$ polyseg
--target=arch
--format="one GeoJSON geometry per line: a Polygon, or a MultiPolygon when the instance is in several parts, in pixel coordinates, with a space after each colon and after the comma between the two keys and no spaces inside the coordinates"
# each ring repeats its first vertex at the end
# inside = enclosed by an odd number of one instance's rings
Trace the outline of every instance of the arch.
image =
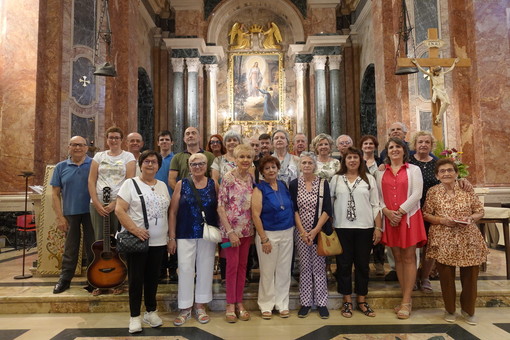
{"type": "Polygon", "coordinates": [[[256,1],[250,0],[243,0],[239,1],[228,1],[218,7],[211,15],[211,19],[208,26],[207,39],[207,43],[213,43],[217,45],[221,45],[219,42],[221,30],[229,19],[236,16],[236,14],[248,7],[256,7],[268,9],[284,19],[285,19],[292,33],[292,43],[301,42],[305,42],[305,36],[303,26],[303,19],[299,12],[294,5],[285,0],[260,0],[256,1]]]}
{"type": "Polygon", "coordinates": [[[369,134],[377,137],[377,123],[376,106],[375,69],[374,64],[369,64],[364,73],[361,85],[360,98],[360,127],[361,135],[365,135],[369,134]]]}
{"type": "Polygon", "coordinates": [[[154,105],[153,92],[150,79],[145,69],[139,66],[138,71],[138,117],[137,121],[138,125],[138,132],[142,135],[144,142],[144,149],[154,149],[154,105]]]}

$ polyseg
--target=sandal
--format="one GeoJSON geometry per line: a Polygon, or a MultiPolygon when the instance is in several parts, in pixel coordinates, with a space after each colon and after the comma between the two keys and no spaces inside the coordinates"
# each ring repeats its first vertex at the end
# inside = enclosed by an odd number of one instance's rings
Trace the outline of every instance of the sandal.
{"type": "Polygon", "coordinates": [[[281,310],[283,311],[279,311],[279,316],[282,318],[288,318],[290,315],[290,311],[288,310],[281,310]]]}
{"type": "Polygon", "coordinates": [[[432,293],[433,291],[430,280],[428,279],[423,279],[421,282],[421,291],[423,291],[425,293],[432,293]]]}
{"type": "Polygon", "coordinates": [[[225,320],[229,323],[236,323],[237,321],[237,316],[235,312],[235,308],[233,304],[227,304],[226,308],[227,308],[225,315],[225,320]],[[229,307],[234,307],[234,310],[232,311],[228,311],[229,307]]]}
{"type": "Polygon", "coordinates": [[[94,288],[96,289],[93,289],[91,293],[93,297],[94,296],[98,296],[103,294],[103,290],[99,288],[94,288]]]}
{"type": "Polygon", "coordinates": [[[353,304],[350,302],[344,302],[341,311],[342,316],[347,318],[351,318],[352,316],[352,312],[353,304]]]}
{"type": "Polygon", "coordinates": [[[187,309],[185,309],[180,311],[179,315],[174,319],[173,324],[176,326],[180,326],[184,324],[187,320],[191,318],[191,308],[187,309]]]}
{"type": "Polygon", "coordinates": [[[195,315],[199,323],[204,324],[208,323],[210,320],[210,318],[206,312],[207,311],[203,308],[197,308],[195,311],[195,315]]]}
{"type": "Polygon", "coordinates": [[[251,316],[249,312],[245,310],[238,310],[238,319],[242,321],[247,321],[251,319],[251,316]]]}
{"type": "Polygon", "coordinates": [[[367,316],[370,317],[374,317],[376,316],[375,312],[371,309],[370,305],[366,302],[358,302],[357,305],[357,309],[367,316]],[[365,309],[363,311],[362,305],[365,309]]]}
{"type": "Polygon", "coordinates": [[[397,313],[397,318],[400,319],[408,319],[410,316],[412,308],[412,303],[403,303],[401,304],[401,308],[397,313]]]}
{"type": "Polygon", "coordinates": [[[262,315],[262,319],[269,320],[272,318],[272,312],[270,311],[262,311],[261,314],[262,315]]]}
{"type": "Polygon", "coordinates": [[[112,294],[115,295],[119,295],[124,293],[125,291],[123,284],[122,286],[112,289],[112,294]]]}

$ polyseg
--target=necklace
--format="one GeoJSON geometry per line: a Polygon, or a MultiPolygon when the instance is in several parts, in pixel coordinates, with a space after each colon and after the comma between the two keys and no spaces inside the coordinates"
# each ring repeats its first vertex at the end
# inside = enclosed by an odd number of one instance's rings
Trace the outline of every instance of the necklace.
{"type": "Polygon", "coordinates": [[[280,208],[282,211],[286,209],[285,208],[282,197],[281,197],[279,188],[278,187],[278,183],[276,184],[277,186],[277,190],[272,189],[275,193],[276,198],[277,196],[278,201],[280,204],[280,208]]]}
{"type": "Polygon", "coordinates": [[[155,185],[152,185],[150,184],[140,177],[139,177],[141,181],[150,187],[152,191],[155,191],[155,187],[157,184],[157,179],[156,182],[153,184],[155,185]]]}

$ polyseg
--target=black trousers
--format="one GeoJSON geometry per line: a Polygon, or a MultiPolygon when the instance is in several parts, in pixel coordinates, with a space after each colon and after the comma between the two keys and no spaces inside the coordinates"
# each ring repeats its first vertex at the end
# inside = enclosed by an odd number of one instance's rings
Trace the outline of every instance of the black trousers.
{"type": "Polygon", "coordinates": [[[155,311],[157,307],[156,296],[159,279],[161,262],[163,253],[167,251],[166,246],[149,247],[148,253],[130,253],[126,254],[128,267],[129,297],[130,313],[132,318],[140,315],[142,292],[143,291],[145,307],[147,312],[155,311]]]}
{"type": "Polygon", "coordinates": [[[372,239],[374,228],[364,229],[355,229],[335,228],[343,249],[343,254],[336,256],[337,266],[337,282],[338,284],[337,291],[343,295],[351,295],[353,291],[352,288],[352,269],[353,263],[355,268],[354,287],[354,292],[359,296],[366,296],[368,293],[369,267],[370,255],[373,243],[372,239]]]}

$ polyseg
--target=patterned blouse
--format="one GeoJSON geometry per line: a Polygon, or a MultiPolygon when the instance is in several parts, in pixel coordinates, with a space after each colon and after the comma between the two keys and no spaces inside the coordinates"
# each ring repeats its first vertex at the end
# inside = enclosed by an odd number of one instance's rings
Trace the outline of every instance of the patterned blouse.
{"type": "MultiPolygon", "coordinates": [[[[485,242],[477,226],[474,224],[451,227],[445,225],[431,224],[427,249],[427,257],[435,259],[440,263],[447,265],[463,267],[472,266],[476,266],[486,261],[488,250],[485,242]]],[[[483,213],[484,211],[482,204],[474,192],[467,192],[460,189],[456,182],[453,190],[455,194],[453,198],[447,194],[445,187],[441,184],[435,186],[429,189],[423,210],[424,213],[440,217],[448,217],[456,219],[463,219],[475,213],[483,213]]]]}
{"type": "Polygon", "coordinates": [[[224,175],[228,172],[236,168],[236,166],[235,162],[232,162],[228,161],[224,154],[215,158],[212,165],[211,164],[211,169],[217,170],[219,173],[219,182],[221,183],[222,180],[224,175]]]}
{"type": "MultiPolygon", "coordinates": [[[[251,199],[253,191],[253,186],[254,180],[251,174],[249,175],[250,181],[244,181],[234,176],[233,171],[230,171],[224,175],[220,186],[218,200],[218,205],[224,207],[229,224],[239,237],[247,237],[252,236],[254,232],[251,215],[251,199]]],[[[223,238],[228,238],[225,228],[222,224],[220,227],[221,233],[223,238]]]]}
{"type": "Polygon", "coordinates": [[[317,160],[317,168],[315,172],[315,174],[321,178],[325,179],[329,182],[334,175],[340,170],[341,164],[339,160],[332,158],[331,157],[329,161],[324,163],[317,160]]]}

